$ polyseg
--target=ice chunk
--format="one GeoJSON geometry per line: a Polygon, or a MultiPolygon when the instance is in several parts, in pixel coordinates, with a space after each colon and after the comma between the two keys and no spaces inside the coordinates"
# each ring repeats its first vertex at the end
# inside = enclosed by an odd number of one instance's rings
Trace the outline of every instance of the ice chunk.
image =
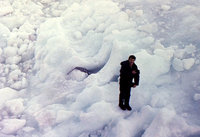
{"type": "Polygon", "coordinates": [[[161,9],[165,11],[168,11],[171,7],[168,5],[161,5],[161,9]]]}
{"type": "Polygon", "coordinates": [[[20,34],[21,33],[25,33],[27,36],[27,34],[31,34],[35,32],[34,27],[29,21],[26,21],[19,29],[20,34]]]}
{"type": "Polygon", "coordinates": [[[9,111],[11,113],[16,116],[20,114],[24,111],[24,108],[23,101],[25,101],[21,98],[16,99],[10,100],[5,103],[5,105],[7,109],[7,111],[9,111]]]}
{"type": "Polygon", "coordinates": [[[99,129],[107,123],[112,119],[113,119],[117,118],[118,114],[113,111],[113,106],[111,104],[104,101],[100,101],[100,102],[95,103],[90,107],[86,113],[81,113],[80,115],[80,119],[82,127],[83,127],[82,130],[84,129],[88,130],[86,129],[99,129]]]}
{"type": "Polygon", "coordinates": [[[79,40],[80,39],[82,39],[82,33],[80,31],[76,31],[75,33],[74,31],[74,37],[79,40]]]}
{"type": "Polygon", "coordinates": [[[37,121],[40,127],[43,128],[50,127],[54,125],[56,121],[56,111],[54,110],[50,110],[45,108],[41,110],[35,114],[35,118],[37,121]]]}
{"type": "Polygon", "coordinates": [[[17,53],[18,48],[16,47],[6,47],[4,50],[4,55],[7,57],[12,57],[18,54],[17,53]]]}
{"type": "Polygon", "coordinates": [[[0,22],[6,26],[11,30],[18,27],[22,25],[26,19],[26,17],[22,15],[18,14],[16,15],[14,15],[2,17],[1,18],[0,22]]]}
{"type": "Polygon", "coordinates": [[[3,52],[1,48],[0,49],[0,55],[2,55],[2,51],[3,52]]]}
{"type": "Polygon", "coordinates": [[[188,70],[194,65],[195,61],[195,59],[193,58],[189,58],[187,59],[183,59],[183,64],[185,69],[188,70]]]}
{"type": "Polygon", "coordinates": [[[177,71],[183,71],[184,69],[183,61],[177,58],[175,58],[172,63],[173,68],[177,71]]]}
{"type": "Polygon", "coordinates": [[[174,54],[174,50],[170,49],[164,49],[166,48],[162,49],[156,49],[154,50],[154,54],[162,57],[165,59],[167,60],[165,61],[170,61],[174,54]]]}
{"type": "Polygon", "coordinates": [[[61,122],[69,120],[70,118],[74,116],[74,112],[62,110],[59,110],[57,113],[56,119],[56,123],[61,123],[61,122]]]}
{"type": "Polygon", "coordinates": [[[176,111],[170,108],[163,108],[156,116],[150,125],[146,130],[144,134],[143,133],[143,137],[169,137],[176,136],[177,134],[180,136],[186,136],[191,135],[189,134],[196,132],[194,131],[199,129],[198,128],[192,127],[189,126],[180,116],[176,115],[176,111]]]}
{"type": "Polygon", "coordinates": [[[17,91],[7,87],[6,88],[0,89],[0,109],[4,103],[8,100],[15,98],[18,96],[18,92],[17,91]]]}
{"type": "Polygon", "coordinates": [[[23,130],[25,132],[31,132],[35,130],[33,127],[24,127],[23,130]]]}
{"type": "Polygon", "coordinates": [[[200,94],[195,94],[193,98],[194,98],[195,102],[196,101],[200,100],[200,94]]]}
{"type": "Polygon", "coordinates": [[[195,52],[196,51],[196,47],[194,45],[190,44],[191,45],[187,45],[185,48],[185,51],[189,54],[191,54],[195,52]]]}
{"type": "Polygon", "coordinates": [[[10,84],[11,84],[10,87],[14,89],[19,90],[23,88],[25,88],[26,85],[22,85],[24,84],[23,81],[16,81],[16,82],[12,80],[9,81],[11,81],[10,84]]]}
{"type": "Polygon", "coordinates": [[[21,60],[21,56],[16,55],[16,56],[6,58],[6,64],[18,64],[21,60]]]}
{"type": "Polygon", "coordinates": [[[146,47],[150,45],[151,43],[152,45],[155,39],[153,37],[149,36],[147,37],[145,37],[140,41],[142,46],[146,47]]]}
{"type": "Polygon", "coordinates": [[[55,0],[39,0],[41,3],[46,4],[50,3],[55,0]]]}
{"type": "Polygon", "coordinates": [[[177,49],[174,54],[175,57],[181,59],[184,57],[185,53],[185,49],[177,49]]]}
{"type": "Polygon", "coordinates": [[[144,24],[146,25],[139,26],[139,30],[144,31],[150,33],[154,33],[158,31],[157,23],[155,22],[154,22],[150,24],[144,24]]]}
{"type": "Polygon", "coordinates": [[[169,99],[169,95],[167,93],[163,92],[158,92],[160,93],[157,93],[152,96],[151,105],[154,107],[162,107],[166,105],[167,105],[168,102],[167,102],[169,99]]]}
{"type": "Polygon", "coordinates": [[[19,47],[21,48],[18,50],[18,54],[21,55],[27,50],[28,46],[29,45],[23,44],[19,47]]]}
{"type": "Polygon", "coordinates": [[[144,50],[135,54],[137,58],[137,62],[135,63],[139,66],[138,67],[140,70],[143,77],[140,78],[142,79],[141,81],[150,83],[154,81],[157,77],[168,72],[170,69],[170,64],[171,66],[170,60],[166,59],[169,58],[162,55],[161,57],[159,54],[153,55],[150,54],[144,50]],[[150,68],[152,69],[149,69],[150,68]]]}
{"type": "MultiPolygon", "coordinates": [[[[1,38],[3,36],[9,36],[10,32],[10,30],[4,25],[0,23],[0,34],[1,38]]],[[[0,0],[0,2],[1,2],[1,1],[0,0]]],[[[0,47],[1,47],[1,46],[0,45],[0,47]]]]}
{"type": "Polygon", "coordinates": [[[87,77],[89,75],[85,72],[83,72],[79,70],[76,69],[74,70],[68,75],[70,79],[74,80],[81,81],[87,77]]]}
{"type": "Polygon", "coordinates": [[[94,19],[93,21],[93,19],[89,17],[82,23],[81,28],[82,32],[84,33],[95,28],[96,28],[97,24],[96,23],[94,19]]]}
{"type": "Polygon", "coordinates": [[[143,10],[136,10],[135,13],[136,16],[142,16],[143,14],[143,10]]]}
{"type": "Polygon", "coordinates": [[[4,16],[13,12],[13,9],[11,5],[10,6],[10,1],[0,1],[0,16],[4,16]]]}
{"type": "Polygon", "coordinates": [[[102,92],[101,91],[98,87],[94,86],[84,89],[84,91],[82,91],[82,93],[78,95],[78,96],[75,103],[72,106],[72,108],[77,109],[83,109],[88,107],[92,104],[96,102],[101,100],[102,96],[102,92]]]}
{"type": "Polygon", "coordinates": [[[22,119],[5,119],[1,121],[0,124],[2,126],[1,133],[8,134],[12,134],[16,133],[19,129],[23,128],[26,123],[26,120],[22,119]]]}
{"type": "Polygon", "coordinates": [[[9,79],[16,80],[14,81],[18,80],[19,76],[21,75],[21,71],[18,69],[15,70],[11,72],[10,71],[9,78],[9,79]]]}

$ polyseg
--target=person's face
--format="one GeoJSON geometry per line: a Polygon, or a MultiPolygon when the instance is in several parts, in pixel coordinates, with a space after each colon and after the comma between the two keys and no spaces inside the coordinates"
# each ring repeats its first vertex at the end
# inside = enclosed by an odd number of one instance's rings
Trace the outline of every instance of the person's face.
{"type": "Polygon", "coordinates": [[[135,61],[135,59],[130,58],[129,60],[129,64],[131,64],[132,65],[135,61]]]}

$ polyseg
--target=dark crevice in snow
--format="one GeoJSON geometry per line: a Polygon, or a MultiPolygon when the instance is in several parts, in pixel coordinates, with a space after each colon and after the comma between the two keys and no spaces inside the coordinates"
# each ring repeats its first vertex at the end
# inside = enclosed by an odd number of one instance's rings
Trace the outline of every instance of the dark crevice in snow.
{"type": "Polygon", "coordinates": [[[92,69],[88,69],[83,67],[76,67],[74,68],[66,74],[68,75],[75,70],[78,70],[85,73],[89,75],[92,74],[97,73],[103,68],[101,67],[97,67],[92,69]]]}
{"type": "Polygon", "coordinates": [[[134,137],[142,137],[145,132],[145,130],[142,130],[138,132],[134,137]]]}

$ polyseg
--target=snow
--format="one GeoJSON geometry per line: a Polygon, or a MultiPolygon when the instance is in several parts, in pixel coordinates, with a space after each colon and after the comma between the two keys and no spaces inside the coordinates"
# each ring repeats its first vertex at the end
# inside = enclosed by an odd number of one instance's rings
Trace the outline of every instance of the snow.
{"type": "Polygon", "coordinates": [[[24,112],[24,105],[23,104],[24,100],[21,98],[16,98],[18,99],[8,100],[5,104],[5,106],[8,112],[16,116],[17,116],[22,113],[24,112]]]}
{"type": "Polygon", "coordinates": [[[194,97],[195,102],[196,101],[200,100],[200,94],[195,94],[194,97]]]}
{"type": "Polygon", "coordinates": [[[171,7],[168,5],[161,5],[161,9],[166,10],[164,11],[168,11],[171,7]]]}
{"type": "Polygon", "coordinates": [[[60,137],[64,136],[73,137],[101,137],[200,137],[200,122],[199,117],[200,111],[198,107],[200,103],[200,73],[199,38],[200,6],[198,0],[189,1],[185,0],[122,0],[67,0],[58,1],[54,0],[9,0],[0,2],[0,124],[0,136],[5,137],[60,137]],[[130,103],[133,109],[132,111],[123,111],[118,107],[120,62],[128,59],[131,54],[136,55],[136,63],[140,71],[140,86],[132,88],[130,103]]]}
{"type": "Polygon", "coordinates": [[[2,126],[1,133],[6,134],[12,134],[16,133],[19,129],[23,128],[26,123],[26,120],[21,119],[23,120],[17,119],[5,119],[1,121],[0,124],[2,126]]]}
{"type": "Polygon", "coordinates": [[[189,58],[187,59],[183,59],[183,64],[185,69],[188,70],[194,65],[195,61],[195,59],[193,58],[189,58]]]}
{"type": "Polygon", "coordinates": [[[137,16],[142,16],[143,14],[143,10],[136,10],[135,13],[137,16]]]}
{"type": "Polygon", "coordinates": [[[2,108],[2,106],[3,106],[5,102],[9,100],[17,97],[18,95],[16,90],[6,87],[7,88],[4,88],[0,89],[1,96],[0,97],[0,108],[2,108]]]}
{"type": "Polygon", "coordinates": [[[0,1],[0,6],[1,4],[0,11],[0,16],[5,16],[3,15],[9,14],[13,12],[13,8],[10,4],[10,2],[6,1],[0,1]]]}
{"type": "Polygon", "coordinates": [[[156,136],[161,136],[165,137],[172,136],[187,136],[189,135],[196,130],[198,130],[198,128],[193,127],[195,128],[188,127],[187,123],[185,123],[185,121],[178,116],[176,114],[174,110],[173,109],[169,109],[165,108],[163,110],[162,108],[155,117],[151,124],[147,129],[143,136],[145,137],[156,136]]]}
{"type": "Polygon", "coordinates": [[[172,64],[174,69],[178,71],[183,71],[184,69],[183,61],[180,59],[176,58],[173,60],[173,64],[172,64]]]}

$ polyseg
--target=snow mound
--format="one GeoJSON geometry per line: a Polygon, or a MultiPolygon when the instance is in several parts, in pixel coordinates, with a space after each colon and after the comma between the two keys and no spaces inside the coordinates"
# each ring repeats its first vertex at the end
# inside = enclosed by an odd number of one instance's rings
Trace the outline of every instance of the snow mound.
{"type": "Polygon", "coordinates": [[[18,92],[15,90],[7,87],[7,88],[0,89],[0,95],[1,93],[0,100],[0,108],[2,108],[2,106],[3,106],[5,102],[9,100],[17,97],[18,96],[18,92]]]}
{"type": "Polygon", "coordinates": [[[193,133],[197,132],[199,129],[196,127],[190,127],[183,119],[179,117],[173,109],[169,109],[165,108],[163,110],[162,108],[158,114],[157,114],[149,127],[148,127],[143,136],[146,137],[150,137],[154,136],[159,137],[165,137],[180,136],[187,136],[192,134],[193,133]]]}
{"type": "Polygon", "coordinates": [[[26,120],[22,119],[5,119],[0,122],[1,130],[0,129],[1,133],[6,134],[14,134],[20,129],[24,127],[26,123],[26,120]]]}
{"type": "Polygon", "coordinates": [[[3,16],[9,14],[13,12],[13,7],[11,6],[9,1],[0,1],[0,16],[3,16]]]}

